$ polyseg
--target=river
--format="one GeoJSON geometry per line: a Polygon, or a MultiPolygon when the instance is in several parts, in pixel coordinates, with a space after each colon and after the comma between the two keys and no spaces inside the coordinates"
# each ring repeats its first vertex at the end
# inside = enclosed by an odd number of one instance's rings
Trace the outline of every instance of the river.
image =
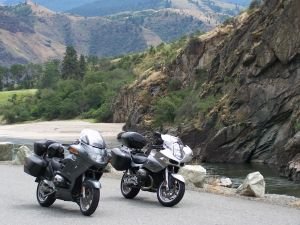
{"type": "Polygon", "coordinates": [[[249,173],[253,172],[258,171],[264,176],[266,184],[266,193],[273,194],[277,194],[288,195],[298,197],[300,197],[300,183],[296,183],[288,180],[284,177],[280,177],[276,169],[275,169],[263,164],[225,164],[221,163],[219,164],[203,163],[202,166],[207,169],[207,173],[210,175],[219,175],[227,177],[231,179],[233,183],[233,187],[238,187],[243,181],[249,173]]]}

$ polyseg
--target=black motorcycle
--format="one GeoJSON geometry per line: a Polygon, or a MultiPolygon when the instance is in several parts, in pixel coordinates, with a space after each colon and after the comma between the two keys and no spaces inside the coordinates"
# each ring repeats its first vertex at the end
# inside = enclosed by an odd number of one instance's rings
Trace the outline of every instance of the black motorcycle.
{"type": "Polygon", "coordinates": [[[170,207],[175,205],[180,202],[184,195],[185,191],[185,181],[183,177],[178,174],[180,167],[182,167],[191,160],[193,155],[192,151],[188,146],[184,146],[180,139],[177,137],[155,133],[155,144],[151,146],[149,154],[145,154],[142,150],[147,143],[145,138],[141,134],[134,132],[124,132],[117,137],[122,140],[123,146],[120,148],[114,148],[111,152],[111,163],[115,170],[124,171],[120,186],[122,195],[126,198],[131,199],[135,197],[139,192],[140,190],[152,192],[156,192],[159,202],[164,206],[170,207]]]}
{"type": "Polygon", "coordinates": [[[51,140],[34,142],[34,154],[26,158],[24,166],[24,171],[28,174],[35,177],[38,184],[36,194],[37,200],[40,205],[44,207],[49,207],[58,199],[66,201],[72,201],[78,204],[83,215],[88,216],[94,213],[98,205],[100,197],[100,191],[101,185],[99,181],[108,162],[109,158],[107,152],[106,145],[101,135],[97,131],[89,129],[84,129],[80,135],[80,139],[75,143],[68,146],[64,146],[51,140]]]}

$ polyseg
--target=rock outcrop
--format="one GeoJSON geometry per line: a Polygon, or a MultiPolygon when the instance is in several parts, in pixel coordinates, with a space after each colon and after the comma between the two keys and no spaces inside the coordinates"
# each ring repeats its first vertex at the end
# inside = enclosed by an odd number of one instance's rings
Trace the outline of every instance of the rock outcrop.
{"type": "MultiPolygon", "coordinates": [[[[115,113],[114,121],[122,121],[127,120],[126,129],[139,130],[146,130],[153,129],[154,104],[159,98],[168,95],[167,85],[173,79],[179,80],[182,88],[189,87],[194,88],[196,82],[201,71],[205,71],[206,75],[201,87],[196,94],[200,103],[210,97],[218,99],[206,111],[197,113],[177,127],[176,133],[182,138],[184,142],[192,147],[198,160],[209,162],[229,162],[233,163],[258,162],[277,165],[283,171],[295,171],[298,160],[293,158],[300,152],[299,147],[292,148],[288,145],[300,129],[300,13],[300,0],[267,0],[260,9],[254,9],[237,17],[230,25],[219,27],[211,32],[191,41],[186,48],[182,50],[172,64],[155,71],[147,71],[140,80],[125,88],[117,101],[119,110],[115,113]]],[[[298,179],[297,175],[291,175],[291,179],[298,179]]]]}
{"type": "Polygon", "coordinates": [[[1,142],[0,145],[0,161],[11,161],[13,158],[14,151],[14,147],[13,143],[5,142],[1,142]]]}
{"type": "Polygon", "coordinates": [[[23,145],[18,148],[16,153],[15,158],[12,163],[15,165],[23,165],[25,161],[25,158],[31,155],[32,153],[32,151],[26,146],[23,145]]]}
{"type": "Polygon", "coordinates": [[[204,183],[212,186],[219,186],[223,187],[232,188],[233,184],[230,178],[216,175],[209,175],[205,177],[205,179],[204,183]]]}
{"type": "Polygon", "coordinates": [[[286,176],[291,180],[300,181],[300,132],[297,132],[294,136],[294,137],[290,139],[284,147],[282,152],[280,155],[280,160],[282,163],[283,161],[282,166],[280,171],[281,175],[286,176]],[[286,167],[284,163],[287,162],[288,160],[288,163],[286,167]]]}
{"type": "Polygon", "coordinates": [[[181,168],[179,173],[183,176],[186,182],[192,184],[196,187],[203,187],[206,174],[206,169],[199,165],[187,165],[182,168],[181,168]]]}
{"type": "Polygon", "coordinates": [[[265,184],[264,177],[258,172],[255,172],[248,174],[246,178],[243,183],[238,187],[237,192],[238,193],[245,196],[258,197],[264,197],[265,191],[265,184]]]}

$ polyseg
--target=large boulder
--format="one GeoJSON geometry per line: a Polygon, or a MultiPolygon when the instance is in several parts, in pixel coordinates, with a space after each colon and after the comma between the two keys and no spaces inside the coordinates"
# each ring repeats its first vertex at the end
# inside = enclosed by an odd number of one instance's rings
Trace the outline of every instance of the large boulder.
{"type": "Polygon", "coordinates": [[[238,193],[245,196],[260,197],[264,197],[265,191],[265,183],[264,178],[260,172],[255,172],[248,174],[246,178],[243,183],[238,187],[237,192],[238,193]]]}
{"type": "Polygon", "coordinates": [[[300,181],[300,153],[298,154],[288,163],[288,167],[287,167],[289,172],[288,175],[289,179],[295,181],[300,181]]]}
{"type": "Polygon", "coordinates": [[[280,170],[280,174],[287,177],[291,180],[298,181],[300,181],[300,132],[297,132],[293,137],[289,139],[286,145],[282,148],[280,152],[281,152],[280,157],[278,156],[281,167],[280,170]]]}
{"type": "Polygon", "coordinates": [[[224,187],[231,188],[233,184],[230,178],[216,175],[212,175],[210,176],[206,176],[204,183],[212,186],[220,186],[224,187]]]}
{"type": "Polygon", "coordinates": [[[106,167],[105,167],[103,172],[106,173],[111,173],[113,169],[112,165],[109,163],[108,163],[106,167]]]}
{"type": "Polygon", "coordinates": [[[13,153],[14,147],[13,143],[7,142],[1,142],[0,145],[0,161],[11,161],[13,158],[13,153]]]}
{"type": "Polygon", "coordinates": [[[190,183],[197,187],[203,187],[206,174],[206,169],[199,165],[187,165],[182,168],[181,169],[179,173],[184,177],[187,183],[190,183]]]}
{"type": "Polygon", "coordinates": [[[230,178],[226,177],[222,177],[221,179],[220,177],[220,182],[217,184],[220,186],[231,188],[233,184],[230,178]]]}
{"type": "Polygon", "coordinates": [[[18,165],[23,165],[25,161],[25,159],[26,157],[31,155],[32,153],[32,152],[28,147],[23,145],[24,146],[19,147],[16,154],[14,161],[13,159],[13,164],[18,165]]]}

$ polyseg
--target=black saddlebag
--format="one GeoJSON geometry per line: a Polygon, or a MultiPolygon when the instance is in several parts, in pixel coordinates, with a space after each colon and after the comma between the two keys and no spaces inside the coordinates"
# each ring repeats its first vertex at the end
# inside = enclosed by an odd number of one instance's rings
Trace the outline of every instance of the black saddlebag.
{"type": "Polygon", "coordinates": [[[42,158],[36,155],[32,155],[28,157],[26,157],[24,165],[24,172],[34,177],[38,177],[42,176],[45,171],[47,165],[46,161],[42,158]]]}
{"type": "Polygon", "coordinates": [[[121,138],[122,144],[128,147],[129,148],[138,149],[142,149],[147,143],[147,142],[144,136],[136,132],[125,132],[121,134],[121,138]]]}
{"type": "Polygon", "coordinates": [[[131,163],[131,158],[130,153],[125,150],[119,149],[120,148],[115,148],[111,150],[111,164],[116,170],[121,171],[126,170],[130,167],[131,163]]]}
{"type": "Polygon", "coordinates": [[[34,153],[39,156],[41,156],[45,153],[46,153],[47,150],[49,146],[50,145],[57,142],[50,140],[40,140],[42,141],[38,141],[34,142],[34,153]]]}

